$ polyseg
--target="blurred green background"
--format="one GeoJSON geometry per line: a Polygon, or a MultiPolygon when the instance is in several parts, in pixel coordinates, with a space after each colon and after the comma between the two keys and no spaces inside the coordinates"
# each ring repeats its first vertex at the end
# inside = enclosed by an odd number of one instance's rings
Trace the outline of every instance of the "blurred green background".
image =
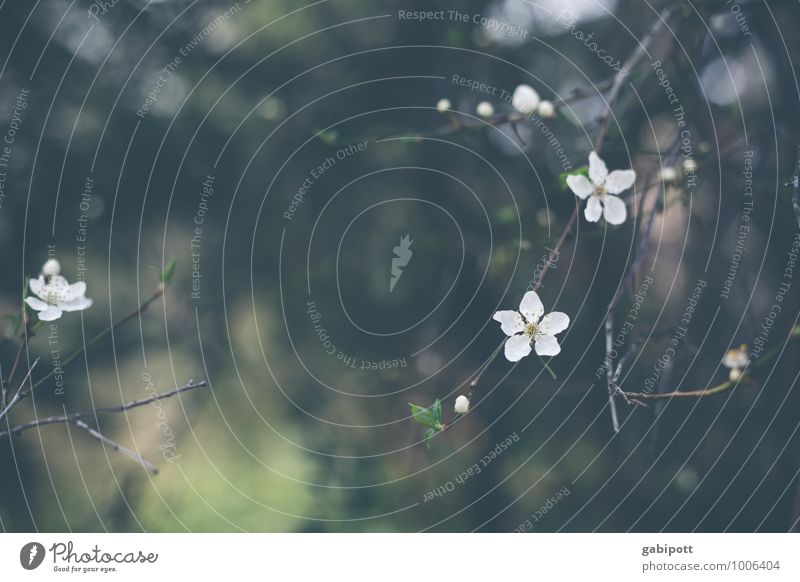
{"type": "MultiPolygon", "coordinates": [[[[525,82],[553,101],[614,73],[563,24],[562,9],[574,12],[579,28],[618,60],[630,55],[667,3],[618,0],[403,2],[254,0],[250,3],[128,0],[101,3],[54,1],[0,5],[0,133],[7,131],[21,88],[30,94],[13,146],[0,216],[1,313],[17,313],[24,279],[37,274],[53,243],[67,279],[78,278],[81,215],[87,215],[85,277],[92,308],[58,320],[58,348],[64,355],[131,310],[156,287],[163,265],[176,258],[177,274],[164,299],[65,368],[65,394],[46,384],[12,412],[11,425],[39,416],[112,405],[147,396],[145,372],[160,392],[202,378],[212,386],[162,402],[165,425],[152,405],[99,419],[101,431],[160,466],[157,477],[72,427],[50,425],[0,443],[0,525],[4,531],[511,531],[530,521],[533,531],[787,531],[796,520],[798,500],[798,349],[794,343],[751,382],[711,398],[633,409],[621,403],[622,431],[612,433],[603,378],[594,376],[604,359],[604,312],[639,244],[640,221],[614,228],[582,220],[539,291],[546,308],[567,312],[573,320],[549,376],[534,356],[513,367],[501,357],[487,370],[465,419],[424,448],[421,427],[409,418],[408,401],[428,406],[437,397],[451,418],[453,402],[503,337],[492,313],[516,308],[543,255],[555,244],[576,202],[558,181],[564,166],[538,127],[522,123],[519,137],[507,126],[437,135],[437,131],[472,119],[478,101],[490,100],[500,116],[512,109],[507,101],[451,83],[454,74],[509,91],[525,82]],[[414,255],[391,294],[388,289],[393,248],[408,233],[414,255]],[[457,10],[471,20],[406,21],[397,16],[400,10],[457,10]],[[471,19],[476,15],[519,26],[526,38],[491,32],[471,19]],[[285,217],[297,190],[328,157],[336,160],[311,182],[290,220],[285,217]],[[335,352],[314,333],[311,300],[335,352]],[[488,463],[480,462],[511,435],[519,438],[488,463]],[[387,369],[361,369],[363,361],[403,361],[387,369]],[[87,177],[94,181],[89,208],[80,208],[87,177]],[[163,80],[150,111],[141,111],[161,76],[163,80]],[[444,97],[458,113],[441,114],[434,107],[444,97]],[[364,151],[335,154],[360,142],[364,151]],[[455,481],[477,463],[481,472],[455,481]],[[432,139],[388,139],[419,134],[432,139]],[[202,190],[213,175],[213,195],[202,190]]],[[[746,36],[728,2],[686,2],[626,82],[616,104],[603,154],[610,169],[635,167],[638,193],[656,199],[651,183],[676,132],[674,113],[649,63],[661,60],[687,117],[699,179],[692,192],[680,180],[670,185],[653,227],[654,244],[618,308],[621,323],[645,274],[655,278],[629,338],[647,337],[623,378],[623,389],[640,392],[673,335],[698,279],[708,282],[669,377],[670,389],[701,389],[725,381],[724,350],[757,337],[780,284],[798,225],[791,212],[791,181],[799,139],[798,110],[796,2],[738,2],[751,34],[746,36]],[[754,216],[729,299],[719,298],[740,233],[745,151],[754,151],[754,216]]],[[[597,93],[546,121],[575,169],[585,164],[604,104],[597,93]]],[[[768,337],[769,347],[784,342],[799,316],[796,280],[768,337]]],[[[52,345],[41,330],[30,341],[22,363],[42,357],[34,378],[52,369],[52,345]]],[[[6,330],[0,360],[7,371],[18,343],[6,330]]]]}

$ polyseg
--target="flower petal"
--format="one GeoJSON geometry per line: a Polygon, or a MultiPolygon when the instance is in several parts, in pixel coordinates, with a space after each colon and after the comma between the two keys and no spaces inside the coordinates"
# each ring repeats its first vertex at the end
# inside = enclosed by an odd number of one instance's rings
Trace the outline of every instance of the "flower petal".
{"type": "Polygon", "coordinates": [[[524,331],[524,322],[519,312],[508,310],[503,311],[499,311],[494,314],[493,319],[501,323],[501,329],[506,335],[511,336],[524,331]]]}
{"type": "Polygon", "coordinates": [[[632,187],[635,181],[635,172],[632,170],[615,170],[608,175],[605,182],[606,191],[611,194],[618,194],[632,187]]]}
{"type": "Polygon", "coordinates": [[[589,180],[586,176],[580,175],[571,175],[566,178],[567,184],[572,192],[581,199],[586,199],[595,189],[594,185],[589,180]]]}
{"type": "Polygon", "coordinates": [[[539,325],[539,330],[541,334],[548,335],[555,335],[565,330],[569,325],[570,321],[569,316],[561,312],[552,312],[546,315],[545,315],[539,325]]]}
{"type": "Polygon", "coordinates": [[[25,299],[25,302],[33,309],[37,311],[42,311],[46,310],[49,306],[49,304],[42,300],[35,297],[30,296],[25,299]]]}
{"type": "Polygon", "coordinates": [[[60,310],[67,312],[78,311],[83,310],[88,308],[93,304],[93,300],[88,298],[82,297],[77,297],[69,301],[59,302],[57,306],[60,310]]]}
{"type": "Polygon", "coordinates": [[[79,281],[69,286],[65,293],[64,301],[70,301],[74,299],[83,297],[86,292],[86,285],[84,281],[79,281]]]}
{"type": "Polygon", "coordinates": [[[538,295],[535,291],[527,291],[524,296],[520,304],[519,311],[528,323],[537,323],[543,314],[544,312],[544,307],[538,295]]]}
{"type": "Polygon", "coordinates": [[[607,195],[604,200],[604,209],[603,213],[604,217],[609,224],[615,225],[619,225],[625,222],[626,218],[626,205],[619,197],[607,195]]]}
{"type": "Polygon", "coordinates": [[[58,319],[62,316],[62,311],[57,307],[53,305],[48,305],[48,307],[46,310],[38,312],[38,318],[42,321],[53,321],[58,319]]]}
{"type": "Polygon", "coordinates": [[[543,356],[554,356],[560,353],[561,349],[556,338],[551,335],[537,335],[535,342],[535,350],[538,355],[543,356]]]}
{"type": "Polygon", "coordinates": [[[608,174],[608,170],[604,161],[593,151],[589,155],[589,176],[593,183],[599,186],[604,184],[608,174]]]}
{"type": "Polygon", "coordinates": [[[597,222],[601,216],[603,212],[602,204],[598,198],[592,195],[588,200],[585,208],[584,213],[586,220],[590,222],[597,222]]]}
{"type": "Polygon", "coordinates": [[[46,299],[46,295],[44,291],[44,287],[45,285],[44,281],[44,277],[40,275],[38,279],[30,279],[29,284],[30,290],[41,299],[46,299]]]}
{"type": "Polygon", "coordinates": [[[68,282],[63,276],[57,275],[49,277],[48,282],[43,286],[41,298],[49,302],[56,301],[65,301],[71,299],[70,294],[70,286],[68,282]]]}
{"type": "Polygon", "coordinates": [[[531,353],[531,346],[528,336],[521,334],[510,337],[506,342],[504,349],[505,357],[512,362],[516,362],[531,353]]]}

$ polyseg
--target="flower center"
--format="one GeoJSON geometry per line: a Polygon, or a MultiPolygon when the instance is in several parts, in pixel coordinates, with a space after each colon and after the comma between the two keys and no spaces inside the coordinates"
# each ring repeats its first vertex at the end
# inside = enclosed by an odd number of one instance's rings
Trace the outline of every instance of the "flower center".
{"type": "Polygon", "coordinates": [[[593,195],[603,201],[606,196],[606,189],[604,185],[601,185],[596,187],[595,192],[594,190],[593,195]]]}
{"type": "Polygon", "coordinates": [[[531,339],[534,339],[537,334],[539,333],[538,326],[535,324],[530,323],[526,325],[524,333],[531,339]]]}

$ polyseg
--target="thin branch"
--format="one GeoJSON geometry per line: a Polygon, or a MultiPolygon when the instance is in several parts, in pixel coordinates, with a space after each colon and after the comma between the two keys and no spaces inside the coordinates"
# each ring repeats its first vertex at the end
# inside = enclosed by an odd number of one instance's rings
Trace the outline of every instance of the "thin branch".
{"type": "Polygon", "coordinates": [[[11,400],[0,413],[0,420],[2,420],[18,402],[24,398],[30,391],[24,391],[23,389],[40,359],[38,357],[33,363],[29,369],[14,397],[11,400]]]}
{"type": "Polygon", "coordinates": [[[137,462],[154,475],[158,473],[158,468],[150,462],[140,455],[105,436],[81,420],[74,419],[68,422],[84,430],[90,435],[105,445],[137,462]]]}
{"type": "MultiPolygon", "coordinates": [[[[63,360],[60,367],[66,367],[69,363],[111,332],[138,316],[144,311],[155,301],[163,296],[164,291],[162,286],[159,286],[153,294],[133,311],[118,321],[108,326],[63,360]]],[[[53,376],[58,368],[54,368],[34,383],[28,389],[17,393],[14,399],[0,415],[1,420],[12,406],[29,395],[35,389],[53,376]]]]}
{"type": "Polygon", "coordinates": [[[671,6],[666,8],[659,14],[659,18],[655,21],[648,32],[638,44],[636,48],[613,78],[606,101],[606,106],[604,112],[598,119],[600,127],[595,143],[595,150],[599,152],[603,145],[608,132],[610,118],[614,104],[621,90],[627,75],[648,52],[648,48],[654,39],[664,26],[676,7],[671,6]]]}
{"type": "Polygon", "coordinates": [[[739,384],[751,376],[753,372],[773,359],[783,350],[788,342],[798,337],[791,332],[785,343],[781,343],[777,345],[760,358],[755,364],[751,364],[748,368],[744,370],[741,377],[735,381],[730,380],[710,388],[690,391],[677,391],[659,393],[645,392],[621,392],[626,398],[645,400],[655,400],[677,398],[699,398],[706,397],[721,393],[739,384]]]}
{"type": "Polygon", "coordinates": [[[148,397],[132,401],[125,404],[110,407],[98,408],[92,411],[82,412],[65,415],[54,416],[33,420],[23,424],[18,425],[8,430],[0,432],[0,437],[8,435],[13,435],[28,429],[44,425],[60,423],[74,423],[81,419],[98,415],[124,412],[130,409],[138,407],[188,391],[207,386],[207,381],[202,381],[196,382],[190,381],[185,385],[167,392],[154,394],[148,397]]]}

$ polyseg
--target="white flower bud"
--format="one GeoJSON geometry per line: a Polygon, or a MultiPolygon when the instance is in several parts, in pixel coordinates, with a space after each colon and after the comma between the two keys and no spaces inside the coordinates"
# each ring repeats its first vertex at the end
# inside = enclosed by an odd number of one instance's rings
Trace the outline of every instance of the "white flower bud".
{"type": "Polygon", "coordinates": [[[529,115],[536,111],[540,101],[540,96],[533,88],[525,84],[520,84],[515,90],[512,97],[512,106],[520,112],[526,115],[529,115]]]}
{"type": "Polygon", "coordinates": [[[437,102],[436,107],[437,111],[441,112],[445,112],[451,109],[451,101],[445,98],[442,98],[437,102]]]}
{"type": "Polygon", "coordinates": [[[51,258],[46,261],[42,268],[42,274],[52,277],[60,274],[61,269],[60,264],[56,259],[51,258]]]}
{"type": "Polygon", "coordinates": [[[537,110],[538,114],[543,118],[552,118],[556,116],[556,111],[555,107],[551,101],[544,100],[539,103],[537,110]]]}
{"type": "Polygon", "coordinates": [[[683,168],[686,174],[691,174],[697,172],[697,164],[695,160],[691,158],[686,158],[683,162],[683,168]]]}
{"type": "Polygon", "coordinates": [[[492,117],[494,114],[494,107],[490,102],[486,101],[481,101],[477,106],[476,111],[479,116],[486,118],[492,117]]]}
{"type": "Polygon", "coordinates": [[[456,399],[454,407],[454,411],[458,414],[466,414],[469,409],[469,401],[467,397],[463,395],[459,395],[456,399]]]}
{"type": "Polygon", "coordinates": [[[742,376],[742,371],[738,368],[732,368],[729,373],[729,379],[731,382],[735,382],[739,380],[742,376]]]}

